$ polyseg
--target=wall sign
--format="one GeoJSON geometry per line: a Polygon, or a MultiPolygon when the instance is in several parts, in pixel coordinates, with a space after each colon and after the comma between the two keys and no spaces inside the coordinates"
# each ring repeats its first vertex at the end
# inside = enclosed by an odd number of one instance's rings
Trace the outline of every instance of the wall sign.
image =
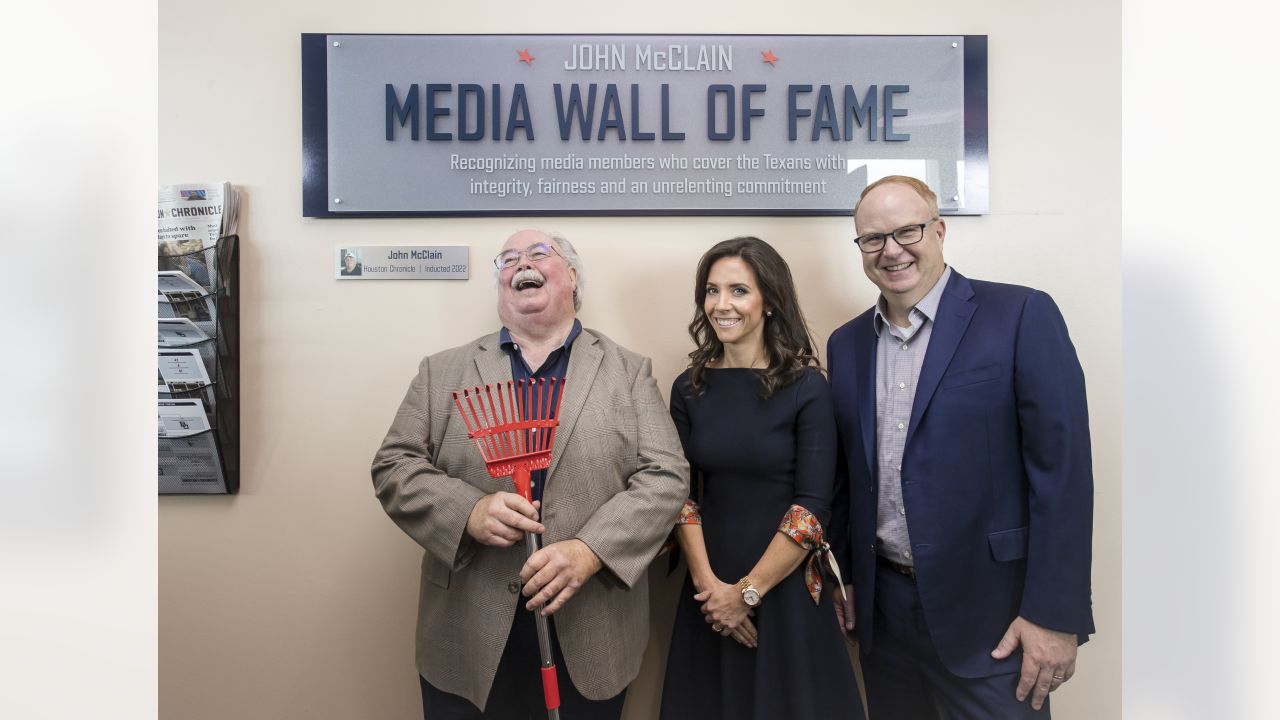
{"type": "Polygon", "coordinates": [[[716,215],[847,215],[863,186],[884,174],[904,173],[924,178],[937,193],[943,214],[979,214],[987,211],[986,36],[404,35],[303,34],[302,41],[303,90],[304,214],[310,217],[477,215],[716,215]]]}
{"type": "Polygon", "coordinates": [[[468,259],[470,246],[353,246],[340,248],[336,252],[335,278],[346,280],[391,280],[413,279],[422,280],[467,279],[469,272],[468,259]]]}

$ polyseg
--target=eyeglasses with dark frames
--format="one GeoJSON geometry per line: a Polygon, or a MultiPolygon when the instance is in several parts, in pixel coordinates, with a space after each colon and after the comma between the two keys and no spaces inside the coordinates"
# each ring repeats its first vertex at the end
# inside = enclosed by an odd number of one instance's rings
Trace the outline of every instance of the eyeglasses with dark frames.
{"type": "Polygon", "coordinates": [[[924,223],[910,225],[899,228],[889,233],[881,233],[869,234],[857,237],[854,241],[862,252],[868,254],[881,251],[884,247],[888,238],[892,237],[899,246],[908,246],[920,242],[924,236],[924,229],[941,218],[936,217],[924,223]]]}

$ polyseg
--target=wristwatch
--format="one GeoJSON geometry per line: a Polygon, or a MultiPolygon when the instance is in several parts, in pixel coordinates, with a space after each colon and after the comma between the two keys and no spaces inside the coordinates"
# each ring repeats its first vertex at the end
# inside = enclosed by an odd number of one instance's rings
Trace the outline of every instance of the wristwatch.
{"type": "Polygon", "coordinates": [[[744,576],[738,583],[744,603],[751,608],[757,607],[761,601],[760,593],[750,580],[749,576],[744,576]]]}

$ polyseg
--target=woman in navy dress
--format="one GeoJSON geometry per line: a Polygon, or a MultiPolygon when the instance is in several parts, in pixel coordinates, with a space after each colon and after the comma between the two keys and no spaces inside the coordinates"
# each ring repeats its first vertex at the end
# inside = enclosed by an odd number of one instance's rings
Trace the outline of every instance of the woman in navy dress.
{"type": "Polygon", "coordinates": [[[680,598],[668,658],[661,711],[662,720],[785,720],[789,718],[857,719],[864,717],[851,663],[833,611],[831,593],[840,583],[823,583],[818,562],[825,563],[822,524],[830,518],[837,444],[832,401],[798,302],[788,265],[772,247],[757,238],[743,237],[718,243],[700,259],[695,288],[696,312],[688,329],[696,345],[689,368],[676,379],[671,394],[671,412],[692,468],[692,489],[676,527],[676,538],[689,569],[680,598]]]}

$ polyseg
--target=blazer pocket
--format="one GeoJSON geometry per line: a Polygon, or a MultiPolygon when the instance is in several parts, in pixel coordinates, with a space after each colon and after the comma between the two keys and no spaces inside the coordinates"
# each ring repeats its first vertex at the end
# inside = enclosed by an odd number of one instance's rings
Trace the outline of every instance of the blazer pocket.
{"type": "Polygon", "coordinates": [[[941,388],[954,388],[983,382],[997,378],[1002,373],[999,365],[993,364],[973,369],[964,370],[944,375],[941,381],[941,388]]]}
{"type": "Polygon", "coordinates": [[[450,568],[441,563],[428,554],[423,557],[422,572],[424,577],[433,584],[442,588],[448,588],[450,584],[451,572],[450,568]]]}
{"type": "Polygon", "coordinates": [[[1001,562],[1008,562],[1023,559],[1027,556],[1028,536],[1028,527],[1017,528],[989,533],[987,535],[992,555],[995,560],[1001,562]]]}

